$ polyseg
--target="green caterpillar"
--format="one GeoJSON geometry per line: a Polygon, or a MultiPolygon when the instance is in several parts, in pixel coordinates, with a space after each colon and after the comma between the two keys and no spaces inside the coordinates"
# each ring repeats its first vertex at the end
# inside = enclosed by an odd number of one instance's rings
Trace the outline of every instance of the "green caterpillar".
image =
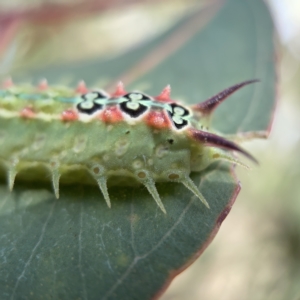
{"type": "Polygon", "coordinates": [[[107,184],[108,179],[115,184],[127,184],[140,183],[144,184],[162,211],[166,211],[155,186],[155,182],[173,181],[182,183],[209,208],[209,205],[190,177],[190,173],[201,171],[214,161],[220,159],[243,165],[240,161],[233,157],[230,151],[238,151],[256,163],[255,158],[231,141],[209,131],[208,120],[214,109],[227,97],[244,86],[257,81],[253,80],[243,82],[228,88],[202,103],[188,107],[180,104],[170,98],[170,87],[168,86],[155,98],[140,92],[125,92],[122,82],[118,84],[115,92],[110,94],[98,89],[88,90],[82,81],[75,90],[58,87],[49,88],[46,81],[41,82],[38,87],[28,86],[15,87],[9,79],[0,90],[0,170],[6,173],[9,189],[13,189],[16,176],[28,180],[41,180],[50,174],[55,194],[59,198],[59,182],[97,182],[108,206],[111,207],[107,184]]]}

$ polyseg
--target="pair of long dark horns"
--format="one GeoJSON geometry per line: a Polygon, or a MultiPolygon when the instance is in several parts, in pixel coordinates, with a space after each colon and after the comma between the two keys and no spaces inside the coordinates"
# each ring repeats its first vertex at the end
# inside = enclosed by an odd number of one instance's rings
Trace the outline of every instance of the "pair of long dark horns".
{"type": "MultiPolygon", "coordinates": [[[[236,151],[241,153],[254,162],[258,164],[258,162],[253,156],[233,142],[226,139],[222,137],[212,133],[200,130],[190,128],[189,131],[192,138],[197,141],[205,145],[215,147],[222,148],[227,150],[236,151]]],[[[204,115],[210,115],[214,109],[228,97],[236,91],[245,86],[252,83],[258,82],[260,80],[254,79],[255,80],[250,80],[239,83],[224,90],[212,97],[201,103],[192,106],[192,109],[200,112],[204,115]]]]}

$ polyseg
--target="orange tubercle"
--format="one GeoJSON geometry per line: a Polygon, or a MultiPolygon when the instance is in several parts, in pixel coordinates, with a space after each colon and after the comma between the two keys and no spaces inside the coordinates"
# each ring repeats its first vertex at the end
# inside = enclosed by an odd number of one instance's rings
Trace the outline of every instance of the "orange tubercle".
{"type": "Polygon", "coordinates": [[[115,92],[112,95],[112,97],[119,97],[124,95],[128,92],[125,91],[123,83],[120,81],[121,82],[117,82],[119,83],[117,84],[115,92]]]}
{"type": "Polygon", "coordinates": [[[13,86],[14,84],[11,78],[6,78],[8,79],[4,80],[3,84],[2,84],[5,89],[7,89],[13,86]]]}
{"type": "Polygon", "coordinates": [[[155,97],[155,101],[156,100],[160,102],[168,102],[172,101],[170,97],[171,92],[171,88],[170,85],[167,85],[158,96],[155,97]]]}
{"type": "Polygon", "coordinates": [[[27,119],[30,119],[35,117],[35,113],[33,109],[30,107],[27,107],[23,108],[20,112],[20,117],[27,119]]]}
{"type": "Polygon", "coordinates": [[[80,81],[78,84],[78,85],[75,91],[77,92],[75,93],[84,94],[88,92],[88,90],[84,81],[80,81]]]}
{"type": "Polygon", "coordinates": [[[44,80],[41,80],[38,86],[38,89],[42,91],[47,90],[49,86],[48,87],[48,83],[46,79],[42,79],[44,80]]]}
{"type": "Polygon", "coordinates": [[[100,118],[103,122],[108,123],[114,123],[119,122],[123,120],[122,112],[120,111],[118,107],[114,106],[106,108],[100,115],[100,118]]]}
{"type": "Polygon", "coordinates": [[[70,109],[63,111],[61,115],[61,117],[62,121],[74,121],[78,120],[78,113],[75,111],[71,109],[70,109]]]}
{"type": "Polygon", "coordinates": [[[150,111],[146,117],[146,121],[149,126],[161,129],[164,128],[171,128],[172,125],[168,117],[165,112],[161,111],[150,111]]]}

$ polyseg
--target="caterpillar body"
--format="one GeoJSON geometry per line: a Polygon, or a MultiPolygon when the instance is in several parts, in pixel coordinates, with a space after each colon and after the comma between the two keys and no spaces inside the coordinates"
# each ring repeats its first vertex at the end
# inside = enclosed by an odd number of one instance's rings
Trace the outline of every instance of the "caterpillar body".
{"type": "Polygon", "coordinates": [[[111,204],[107,184],[108,180],[116,184],[126,184],[141,183],[146,187],[162,211],[167,213],[154,183],[160,181],[181,182],[209,208],[209,205],[190,177],[190,172],[199,172],[216,160],[220,159],[243,165],[230,151],[237,151],[256,162],[252,156],[235,143],[208,130],[209,117],[215,108],[232,93],[245,86],[258,80],[251,80],[240,83],[226,89],[204,102],[188,107],[170,98],[170,86],[166,87],[158,96],[154,97],[137,91],[126,92],[122,83],[118,84],[114,93],[109,94],[102,90],[94,89],[89,90],[82,81],[75,90],[59,87],[48,87],[47,81],[42,81],[37,87],[29,86],[15,86],[9,79],[0,90],[0,171],[6,174],[9,189],[12,191],[16,177],[32,180],[39,180],[51,176],[54,192],[58,199],[60,182],[79,182],[88,183],[92,181],[97,183],[109,208],[111,204]]]}

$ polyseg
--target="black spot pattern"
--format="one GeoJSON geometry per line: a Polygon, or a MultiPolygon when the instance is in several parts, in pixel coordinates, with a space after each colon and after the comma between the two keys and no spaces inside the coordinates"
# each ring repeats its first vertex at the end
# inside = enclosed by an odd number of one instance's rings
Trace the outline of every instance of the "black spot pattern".
{"type": "Polygon", "coordinates": [[[171,108],[171,113],[169,110],[168,113],[174,125],[177,129],[181,129],[186,126],[188,125],[188,120],[187,122],[186,117],[190,115],[190,113],[186,108],[175,103],[170,103],[172,104],[169,104],[171,108]]]}
{"type": "Polygon", "coordinates": [[[107,96],[103,93],[100,91],[93,91],[86,94],[84,94],[81,96],[83,100],[83,101],[77,104],[77,110],[81,112],[89,115],[94,113],[97,111],[102,109],[105,103],[105,101],[102,101],[107,99],[107,96]]]}
{"type": "Polygon", "coordinates": [[[119,105],[121,110],[133,118],[137,118],[148,110],[148,106],[145,105],[140,102],[143,101],[147,101],[152,102],[151,98],[141,93],[129,93],[127,94],[122,97],[126,99],[126,101],[121,102],[119,105]]]}

